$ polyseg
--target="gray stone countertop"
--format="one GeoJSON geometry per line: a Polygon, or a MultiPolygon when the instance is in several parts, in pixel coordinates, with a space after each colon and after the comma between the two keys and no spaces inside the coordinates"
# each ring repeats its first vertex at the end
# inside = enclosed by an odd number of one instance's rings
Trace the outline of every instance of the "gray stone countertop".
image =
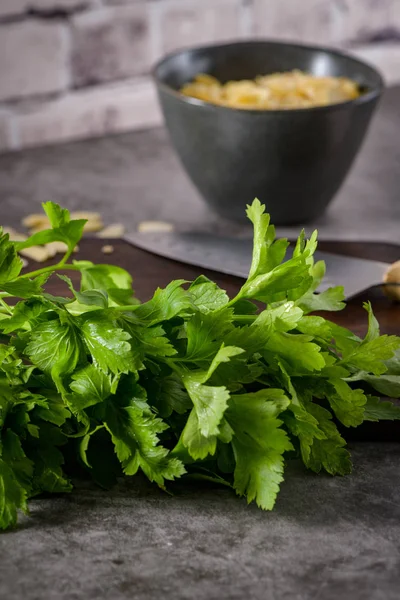
{"type": "Polygon", "coordinates": [[[138,477],[109,492],[102,491],[88,484],[82,484],[70,495],[31,501],[31,517],[23,517],[19,529],[0,535],[0,597],[5,600],[221,600],[398,600],[400,585],[400,444],[353,444],[354,474],[345,478],[306,474],[298,462],[289,464],[278,502],[273,512],[264,512],[238,498],[229,489],[194,485],[177,488],[172,498],[138,477]]]}
{"type": "MultiPolygon", "coordinates": [[[[6,600],[159,600],[212,600],[248,598],[258,600],[397,600],[400,596],[400,445],[380,443],[353,443],[354,474],[347,478],[310,475],[298,464],[290,462],[275,511],[266,513],[240,499],[227,489],[195,485],[177,488],[172,498],[137,477],[108,493],[82,482],[71,495],[32,500],[30,517],[23,517],[17,530],[0,535],[0,598],[6,600]]],[[[51,198],[71,208],[102,211],[107,221],[122,221],[131,229],[142,219],[165,219],[181,225],[242,232],[240,228],[219,221],[206,208],[181,171],[163,129],[159,129],[7,155],[0,158],[0,222],[17,226],[24,214],[38,210],[40,202],[51,198]]],[[[399,170],[392,167],[399,158],[398,129],[393,125],[399,117],[400,89],[388,91],[357,165],[326,218],[331,223],[340,215],[340,207],[350,206],[352,196],[378,214],[382,206],[392,217],[392,230],[399,225],[399,170]],[[379,183],[384,181],[384,196],[379,183]]],[[[358,229],[355,220],[348,227],[358,229]]]]}

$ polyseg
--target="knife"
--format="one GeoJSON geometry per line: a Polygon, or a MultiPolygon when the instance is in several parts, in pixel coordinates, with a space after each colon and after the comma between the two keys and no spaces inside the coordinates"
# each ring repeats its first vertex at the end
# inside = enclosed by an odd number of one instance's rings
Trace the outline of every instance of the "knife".
{"type": "MultiPolygon", "coordinates": [[[[252,239],[242,239],[217,236],[201,232],[138,232],[124,235],[126,240],[139,248],[161,256],[188,264],[230,275],[247,278],[252,258],[252,239]]],[[[352,297],[373,286],[382,284],[390,266],[386,263],[323,252],[317,250],[314,255],[316,261],[323,260],[326,264],[326,276],[317,291],[321,292],[333,286],[340,285],[344,287],[346,299],[352,297]]],[[[289,247],[286,259],[290,258],[293,249],[289,247]]]]}

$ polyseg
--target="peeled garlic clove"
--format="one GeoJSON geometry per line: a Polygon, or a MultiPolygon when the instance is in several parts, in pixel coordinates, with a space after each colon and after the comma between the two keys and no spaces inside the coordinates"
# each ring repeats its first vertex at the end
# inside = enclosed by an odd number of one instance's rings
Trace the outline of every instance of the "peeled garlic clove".
{"type": "Polygon", "coordinates": [[[10,227],[3,227],[3,234],[9,234],[9,237],[10,241],[18,242],[27,240],[27,236],[18,232],[12,228],[10,227]]]}
{"type": "MultiPolygon", "coordinates": [[[[100,230],[104,227],[100,214],[96,212],[84,211],[76,211],[71,213],[71,219],[87,219],[84,229],[85,232],[96,232],[100,230]]],[[[45,215],[37,214],[27,215],[22,221],[22,224],[29,229],[32,234],[47,229],[51,227],[49,219],[45,215]]]]}
{"type": "Polygon", "coordinates": [[[386,295],[390,298],[396,301],[400,302],[400,260],[390,265],[384,276],[384,284],[392,284],[394,285],[384,285],[383,289],[386,295]]]}
{"type": "Polygon", "coordinates": [[[29,229],[30,235],[32,235],[51,228],[50,223],[49,221],[44,221],[29,229]]]}
{"type": "Polygon", "coordinates": [[[88,232],[97,232],[103,229],[104,225],[102,221],[100,220],[88,220],[85,225],[83,231],[87,233],[88,232]]]}
{"type": "Polygon", "coordinates": [[[120,238],[123,236],[125,229],[123,225],[118,223],[114,224],[112,224],[106,227],[97,233],[97,237],[102,238],[120,238]]]}
{"type": "Polygon", "coordinates": [[[63,242],[58,241],[54,241],[47,244],[45,246],[50,256],[52,257],[59,253],[61,254],[65,254],[67,250],[67,245],[63,242]]]}
{"type": "Polygon", "coordinates": [[[83,219],[95,221],[101,221],[102,219],[100,213],[96,212],[86,211],[74,211],[70,213],[71,220],[76,220],[83,219]]]}
{"type": "Polygon", "coordinates": [[[170,232],[174,231],[174,224],[162,221],[144,221],[140,223],[137,228],[137,231],[141,233],[160,232],[170,232]]]}
{"type": "Polygon", "coordinates": [[[50,256],[48,251],[45,246],[34,246],[20,250],[20,254],[37,262],[45,262],[50,256]]]}
{"type": "Polygon", "coordinates": [[[87,221],[84,227],[84,232],[96,232],[103,229],[104,225],[100,214],[96,212],[84,211],[76,211],[71,213],[71,219],[86,219],[87,221]]]}
{"type": "Polygon", "coordinates": [[[42,225],[44,223],[49,223],[49,222],[46,216],[42,214],[31,214],[24,218],[21,222],[23,226],[29,228],[27,229],[35,228],[42,225]]]}

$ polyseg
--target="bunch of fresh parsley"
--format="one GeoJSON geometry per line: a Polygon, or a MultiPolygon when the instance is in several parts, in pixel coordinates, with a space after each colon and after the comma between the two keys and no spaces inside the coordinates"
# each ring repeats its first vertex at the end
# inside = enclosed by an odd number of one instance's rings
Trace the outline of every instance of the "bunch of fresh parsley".
{"type": "Polygon", "coordinates": [[[133,475],[140,469],[163,489],[166,482],[190,473],[224,482],[264,509],[272,509],[283,477],[285,454],[297,453],[309,469],[344,475],[351,471],[350,457],[334,420],[352,428],[367,420],[400,419],[400,408],[371,394],[373,387],[381,395],[400,397],[400,337],[381,335],[370,305],[365,306],[370,324],[364,340],[322,317],[309,315],[313,310],[342,310],[343,289],[338,287],[319,294],[314,293],[325,273],[324,263],[313,263],[316,235],[306,242],[302,233],[291,258],[283,263],[289,242],[276,237],[263,206],[256,199],[246,212],[254,227],[254,249],[249,277],[233,300],[206,276],[191,282],[173,281],[164,289],[157,289],[152,299],[142,304],[133,296],[131,275],[119,267],[68,260],[82,235],[84,220],[70,220],[69,212],[50,202],[43,206],[53,228],[35,234],[24,242],[12,242],[0,232],[0,528],[15,525],[19,508],[26,512],[28,498],[44,492],[71,491],[70,476],[85,468],[101,486],[110,486],[120,474],[133,475]],[[68,249],[60,263],[21,275],[20,249],[53,241],[64,241],[68,249]],[[59,274],[72,294],[69,298],[51,296],[42,289],[50,275],[66,270],[80,271],[80,290],[76,290],[68,277],[59,274]]]}

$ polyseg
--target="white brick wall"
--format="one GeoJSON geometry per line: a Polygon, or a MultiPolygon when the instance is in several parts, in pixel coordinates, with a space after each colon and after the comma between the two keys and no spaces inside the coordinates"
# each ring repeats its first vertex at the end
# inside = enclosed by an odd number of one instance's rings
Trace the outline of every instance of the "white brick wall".
{"type": "Polygon", "coordinates": [[[78,87],[104,82],[127,78],[147,72],[150,68],[149,25],[148,10],[146,3],[134,3],[130,6],[120,6],[103,8],[78,14],[72,21],[72,75],[74,84],[78,87]]]}
{"type": "Polygon", "coordinates": [[[374,66],[383,73],[386,85],[395,85],[400,83],[400,44],[394,43],[384,43],[386,44],[374,43],[376,44],[361,45],[351,51],[352,54],[374,66]]]}
{"type": "Polygon", "coordinates": [[[293,40],[310,43],[330,44],[335,42],[333,24],[332,3],[327,0],[284,0],[280,2],[276,1],[255,0],[255,33],[260,36],[284,40],[293,40]]]}
{"type": "Polygon", "coordinates": [[[88,6],[97,4],[96,0],[27,0],[26,4],[31,8],[44,11],[61,9],[64,10],[68,10],[73,9],[79,7],[88,6]]]}
{"type": "Polygon", "coordinates": [[[69,94],[57,100],[40,105],[22,113],[15,120],[15,134],[19,145],[23,147],[36,145],[38,139],[43,143],[51,143],[101,135],[154,126],[161,124],[161,116],[154,88],[149,80],[138,80],[104,86],[100,89],[90,89],[69,94]]]}
{"type": "Polygon", "coordinates": [[[392,5],[390,13],[390,19],[391,25],[398,33],[400,30],[400,4],[399,0],[392,0],[392,5]]]}
{"type": "Polygon", "coordinates": [[[241,18],[242,0],[204,0],[200,2],[196,0],[176,0],[160,4],[159,33],[162,53],[167,53],[182,47],[211,43],[215,40],[224,41],[240,38],[241,34],[240,22],[241,18]]]}
{"type": "Polygon", "coordinates": [[[359,40],[366,40],[371,37],[373,37],[376,33],[384,31],[390,27],[391,23],[391,14],[392,8],[399,0],[363,0],[362,2],[351,0],[342,0],[338,5],[343,14],[343,25],[340,42],[343,43],[353,42],[359,40]]]}
{"type": "Polygon", "coordinates": [[[30,9],[38,11],[45,11],[61,9],[62,10],[69,10],[78,7],[87,6],[91,4],[95,4],[97,0],[0,0],[0,17],[5,16],[19,15],[30,9]]]}
{"type": "Polygon", "coordinates": [[[0,36],[0,100],[7,100],[15,98],[22,98],[37,94],[47,94],[61,91],[66,89],[69,83],[68,53],[69,49],[68,31],[66,25],[59,23],[50,23],[33,20],[25,22],[17,22],[3,27],[0,36]]]}
{"type": "Polygon", "coordinates": [[[27,0],[1,0],[0,5],[0,17],[4,16],[15,15],[24,12],[26,9],[28,4],[27,0]]]}
{"type": "Polygon", "coordinates": [[[153,125],[160,122],[160,114],[148,75],[151,65],[165,53],[182,47],[244,38],[265,37],[343,47],[374,64],[382,70],[389,83],[400,83],[400,0],[0,0],[0,151],[153,125]]]}
{"type": "Polygon", "coordinates": [[[13,124],[10,117],[10,113],[6,111],[0,111],[0,148],[13,148],[14,144],[12,128],[13,124]]]}

